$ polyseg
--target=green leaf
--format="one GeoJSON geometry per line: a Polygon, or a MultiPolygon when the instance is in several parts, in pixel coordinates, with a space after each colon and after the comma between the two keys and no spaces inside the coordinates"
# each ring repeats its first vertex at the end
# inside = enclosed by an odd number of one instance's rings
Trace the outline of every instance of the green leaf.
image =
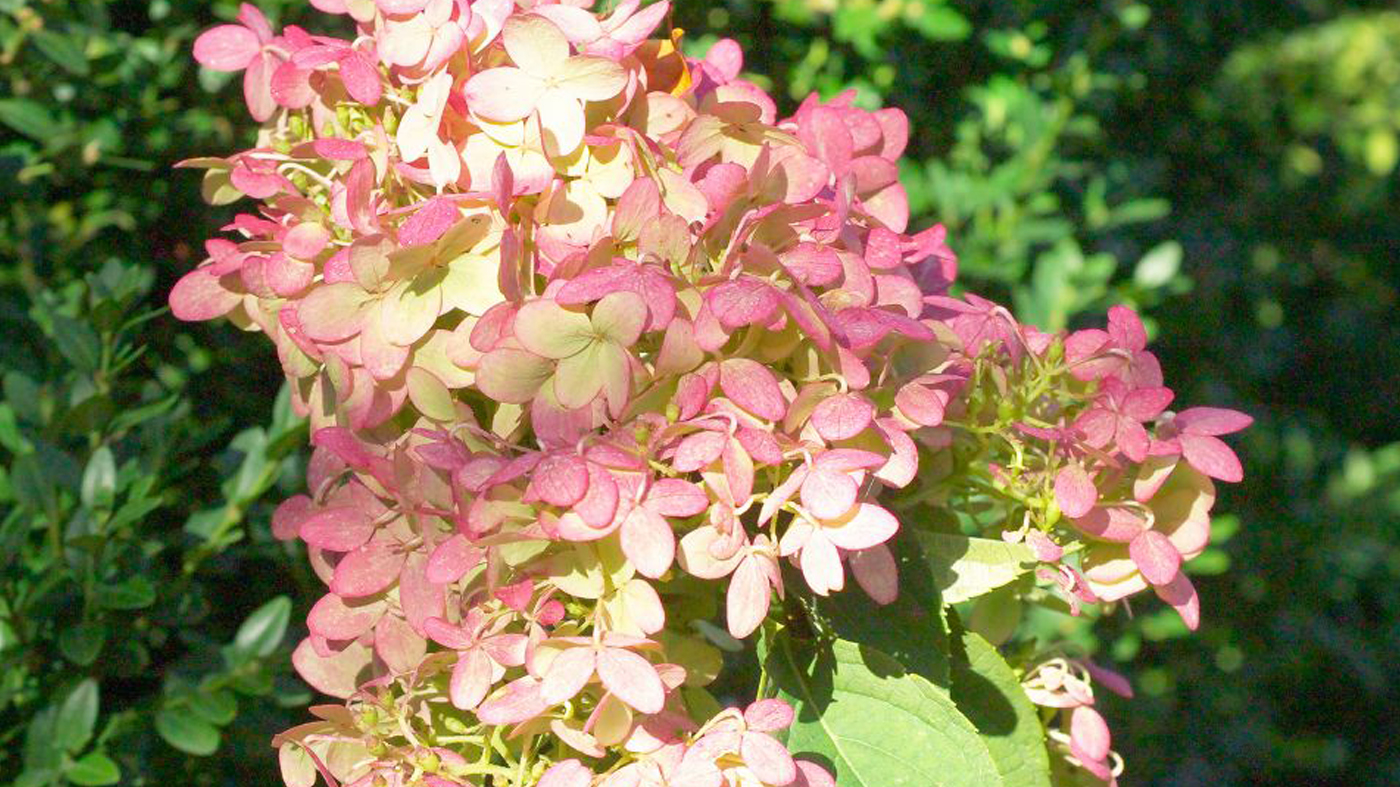
{"type": "Polygon", "coordinates": [[[1012,544],[999,540],[940,533],[916,532],[941,591],[943,603],[952,604],[974,598],[1010,582],[1033,567],[1036,561],[1030,549],[1023,544],[1012,544]]]}
{"type": "Polygon", "coordinates": [[[217,728],[194,713],[191,709],[183,707],[167,707],[158,712],[155,717],[155,727],[160,736],[173,747],[183,752],[196,756],[211,756],[219,747],[221,735],[217,728]]]}
{"type": "Polygon", "coordinates": [[[239,628],[233,643],[235,652],[252,657],[265,657],[273,653],[281,643],[288,625],[291,608],[291,600],[285,595],[271,600],[252,613],[239,628]]]}
{"type": "Polygon", "coordinates": [[[43,105],[27,99],[2,99],[0,103],[0,122],[22,134],[42,142],[47,140],[55,131],[55,119],[43,105]]]}
{"type": "Polygon", "coordinates": [[[59,352],[71,363],[81,371],[90,372],[95,371],[100,363],[101,347],[99,338],[91,326],[86,323],[62,314],[51,314],[53,324],[52,337],[59,352]]]}
{"type": "Polygon", "coordinates": [[[69,752],[76,752],[86,745],[92,736],[99,709],[99,692],[97,682],[89,677],[70,690],[60,705],[54,725],[57,745],[69,752]]]}
{"type": "Polygon", "coordinates": [[[156,596],[154,588],[148,579],[140,575],[134,575],[116,584],[98,586],[94,592],[97,602],[105,608],[119,610],[132,610],[145,608],[155,602],[156,596]]]}
{"type": "Polygon", "coordinates": [[[837,593],[818,601],[818,607],[840,639],[873,647],[893,657],[907,669],[944,688],[949,685],[949,642],[939,590],[919,543],[909,537],[898,537],[887,544],[894,554],[899,574],[899,594],[892,604],[875,608],[867,596],[860,591],[837,593]]]}
{"type": "Polygon", "coordinates": [[[1134,270],[1134,282],[1145,289],[1153,289],[1161,287],[1169,283],[1179,270],[1183,254],[1183,247],[1177,241],[1167,241],[1148,251],[1139,261],[1134,270]]]}
{"type": "Polygon", "coordinates": [[[70,782],[83,787],[101,787],[118,783],[121,777],[120,770],[116,763],[103,752],[94,751],[85,755],[70,766],[64,774],[70,782]]]}
{"type": "Polygon", "coordinates": [[[959,41],[965,39],[971,33],[972,27],[969,21],[955,10],[946,6],[937,6],[930,8],[925,8],[922,12],[911,16],[908,23],[925,37],[935,41],[959,41]]]}
{"type": "Polygon", "coordinates": [[[110,508],[114,500],[117,470],[113,455],[109,447],[104,445],[98,448],[90,458],[84,472],[81,485],[81,498],[84,504],[91,508],[110,508]]]}
{"type": "Polygon", "coordinates": [[[45,514],[57,507],[55,480],[51,474],[45,472],[37,452],[18,457],[10,468],[10,480],[16,500],[36,513],[45,514]]]}
{"type": "Polygon", "coordinates": [[[998,787],[1002,783],[991,756],[972,723],[965,718],[948,696],[923,678],[905,671],[895,660],[873,648],[839,640],[814,652],[798,653],[796,641],[781,636],[767,658],[766,669],[771,679],[796,711],[796,721],[783,737],[789,750],[799,754],[814,754],[833,770],[840,787],[998,787]]]}
{"type": "Polygon", "coordinates": [[[233,693],[226,690],[217,690],[212,692],[201,691],[189,696],[189,707],[197,715],[205,721],[217,726],[226,726],[236,718],[238,707],[237,701],[233,693]]]}
{"type": "Polygon", "coordinates": [[[1027,697],[1015,674],[996,649],[975,633],[962,631],[959,648],[955,646],[952,677],[952,698],[977,729],[992,757],[1006,787],[1050,787],[1049,772],[1050,765],[1044,738],[1044,731],[1035,707],[1027,697]]]}
{"type": "Polygon", "coordinates": [[[78,666],[88,666],[95,661],[106,641],[107,630],[104,624],[92,622],[85,622],[63,629],[58,638],[59,652],[67,659],[78,666]]]}
{"type": "Polygon", "coordinates": [[[82,44],[72,36],[41,28],[31,34],[33,42],[44,55],[68,72],[76,76],[85,77],[89,75],[89,68],[82,44]]]}

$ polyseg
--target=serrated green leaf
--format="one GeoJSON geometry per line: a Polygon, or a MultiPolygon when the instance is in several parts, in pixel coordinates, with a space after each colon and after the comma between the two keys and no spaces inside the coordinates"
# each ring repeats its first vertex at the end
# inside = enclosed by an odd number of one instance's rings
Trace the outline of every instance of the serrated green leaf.
{"type": "Polygon", "coordinates": [[[21,134],[42,142],[49,138],[55,131],[55,120],[46,108],[37,102],[25,99],[2,99],[0,103],[0,121],[21,134]]]}
{"type": "Polygon", "coordinates": [[[275,651],[282,641],[290,619],[291,601],[287,596],[279,596],[266,603],[250,615],[241,625],[235,637],[233,645],[236,652],[247,656],[266,657],[275,651]]]}
{"type": "Polygon", "coordinates": [[[799,651],[797,641],[780,636],[766,661],[767,671],[782,696],[793,704],[797,717],[784,736],[788,749],[796,754],[813,754],[833,768],[836,781],[842,787],[999,787],[1002,783],[989,752],[971,722],[966,719],[944,692],[917,675],[905,671],[895,660],[873,648],[839,640],[815,651],[799,651]]]}
{"type": "Polygon", "coordinates": [[[93,593],[98,603],[105,608],[119,610],[132,610],[145,608],[153,603],[156,598],[155,589],[146,577],[139,575],[134,575],[116,584],[98,586],[93,593]]]}
{"type": "Polygon", "coordinates": [[[88,678],[76,685],[67,693],[59,707],[54,724],[57,745],[68,752],[76,752],[86,745],[92,736],[99,711],[99,689],[95,680],[88,678]]]}
{"type": "Polygon", "coordinates": [[[1049,773],[1050,765],[1044,738],[1044,731],[1035,707],[1027,697],[1015,674],[996,649],[975,633],[961,632],[959,647],[955,647],[952,676],[952,698],[978,730],[1006,787],[1050,787],[1049,773]]]}
{"type": "Polygon", "coordinates": [[[85,77],[89,75],[89,68],[82,43],[71,34],[65,34],[46,29],[40,29],[31,34],[32,40],[40,51],[53,62],[75,76],[85,77]]]}
{"type": "Polygon", "coordinates": [[[940,533],[916,532],[940,588],[943,603],[952,604],[974,598],[1009,583],[1034,566],[1036,560],[1030,549],[1023,544],[1013,544],[999,540],[940,533]]]}
{"type": "Polygon", "coordinates": [[[217,728],[197,715],[188,707],[168,707],[158,712],[155,717],[155,728],[159,735],[170,745],[180,751],[196,756],[210,756],[219,749],[221,734],[217,728]]]}
{"type": "Polygon", "coordinates": [[[102,787],[118,783],[121,777],[120,769],[114,761],[103,752],[94,751],[85,755],[70,766],[65,773],[65,777],[71,782],[82,787],[102,787]]]}
{"type": "Polygon", "coordinates": [[[938,588],[919,543],[909,537],[898,537],[887,544],[894,554],[899,575],[899,594],[891,604],[874,608],[868,596],[858,591],[838,593],[818,601],[818,607],[839,638],[878,649],[894,658],[909,670],[946,689],[949,684],[949,641],[938,588]]]}

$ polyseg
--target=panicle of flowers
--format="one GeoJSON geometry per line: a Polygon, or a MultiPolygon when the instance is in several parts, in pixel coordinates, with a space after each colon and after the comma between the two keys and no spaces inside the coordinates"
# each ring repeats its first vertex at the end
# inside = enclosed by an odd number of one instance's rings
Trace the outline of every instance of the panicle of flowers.
{"type": "MultiPolygon", "coordinates": [[[[242,72],[249,112],[263,124],[255,147],[224,158],[196,159],[212,202],[259,201],[206,244],[208,259],[176,284],[170,305],[181,320],[226,319],[272,339],[298,409],[313,425],[307,492],[276,509],[274,535],[303,541],[327,592],[313,607],[293,664],[310,685],[348,704],[312,709],[320,719],[278,737],[287,785],[503,784],[584,787],[835,784],[821,766],[792,757],[768,734],[791,724],[793,710],[776,699],[725,711],[705,690],[721,664],[709,621],[722,611],[729,637],[750,637],[787,590],[780,564],[791,562],[812,594],[842,592],[849,577],[877,604],[897,597],[896,561],[888,546],[902,522],[880,492],[927,481],[920,498],[950,508],[973,496],[994,499],[1007,513],[995,535],[1028,543],[1071,605],[1115,601],[1150,587],[1195,627],[1200,604],[1180,565],[1206,547],[1214,480],[1239,481],[1239,462],[1218,437],[1249,425],[1247,415],[1204,407],[1168,414],[1171,397],[1136,314],[1114,308],[1107,330],[1044,335],[977,295],[948,296],[957,268],[941,225],[912,234],[896,167],[910,132],[902,111],[858,109],[850,93],[824,103],[813,97],[784,119],[771,98],[742,76],[743,52],[725,39],[698,60],[681,53],[680,32],[661,29],[670,6],[626,0],[600,15],[584,0],[312,0],[320,11],[351,17],[353,38],[274,30],[254,7],[197,39],[194,57],[211,69],[242,72]]],[[[1107,729],[1073,756],[1102,779],[1107,729]]]]}

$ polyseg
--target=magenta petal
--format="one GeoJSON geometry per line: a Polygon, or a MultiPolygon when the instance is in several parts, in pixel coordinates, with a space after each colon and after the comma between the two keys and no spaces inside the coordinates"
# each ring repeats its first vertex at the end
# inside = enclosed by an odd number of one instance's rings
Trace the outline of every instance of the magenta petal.
{"type": "Polygon", "coordinates": [[[871,423],[875,414],[874,404],[859,394],[847,393],[834,395],[822,401],[812,413],[811,422],[823,439],[833,442],[852,438],[864,431],[871,423]]]}
{"type": "Polygon", "coordinates": [[[329,640],[353,640],[370,630],[382,615],[386,604],[381,600],[360,604],[350,605],[332,592],[322,597],[312,608],[308,615],[307,626],[312,633],[329,640]]]}
{"type": "Polygon", "coordinates": [[[198,321],[211,320],[225,315],[240,304],[244,295],[224,286],[222,278],[211,275],[203,268],[187,272],[172,289],[169,298],[172,312],[178,319],[186,321],[198,321]]]}
{"type": "Polygon", "coordinates": [[[589,477],[588,467],[582,459],[575,455],[563,454],[552,454],[541,461],[534,472],[530,489],[542,500],[551,505],[563,507],[571,507],[580,501],[588,491],[589,477]]]}
{"type": "Polygon", "coordinates": [[[349,507],[336,507],[323,510],[305,519],[299,529],[299,536],[310,545],[333,552],[349,552],[367,542],[377,527],[363,511],[349,507]]]}
{"type": "Polygon", "coordinates": [[[1216,436],[1237,432],[1246,428],[1253,423],[1253,418],[1247,414],[1223,408],[1199,407],[1186,409],[1175,416],[1173,423],[1182,429],[1199,434],[1216,436]]]}
{"type": "Polygon", "coordinates": [[[1240,482],[1243,477],[1243,469],[1237,456],[1224,442],[1214,436],[1185,432],[1178,437],[1184,459],[1195,469],[1208,476],[1225,482],[1240,482]]]}
{"type": "Polygon", "coordinates": [[[337,565],[330,586],[332,592],[344,598],[358,598],[376,594],[393,584],[405,560],[405,554],[396,550],[393,546],[381,541],[371,541],[347,554],[337,565]]]}
{"type": "Polygon", "coordinates": [[[1084,517],[1098,501],[1098,491],[1088,473],[1078,464],[1064,466],[1057,474],[1054,483],[1056,501],[1063,513],[1071,518],[1084,517]]]}
{"type": "Polygon", "coordinates": [[[1189,630],[1195,631],[1199,626],[1200,618],[1200,602],[1198,594],[1187,576],[1184,572],[1178,572],[1175,578],[1167,584],[1154,587],[1156,594],[1176,610],[1189,630]]]}
{"type": "Polygon", "coordinates": [[[457,581],[469,570],[479,564],[484,556],[483,551],[474,546],[464,535],[454,534],[434,549],[426,565],[426,577],[429,582],[445,584],[457,581]]]}
{"type": "Polygon", "coordinates": [[[1178,575],[1182,561],[1181,554],[1165,535],[1155,530],[1147,530],[1131,541],[1129,545],[1129,554],[1143,576],[1152,585],[1165,585],[1178,575]]]}
{"type": "Polygon", "coordinates": [[[253,31],[241,25],[226,24],[215,27],[202,33],[196,40],[194,46],[194,58],[203,66],[218,71],[229,72],[243,70],[261,49],[261,44],[253,31]]]}
{"type": "Polygon", "coordinates": [[[747,325],[767,323],[778,307],[779,300],[772,286],[764,281],[748,276],[718,284],[707,293],[707,300],[711,310],[726,329],[731,330],[747,325]]]}
{"type": "Polygon", "coordinates": [[[722,362],[720,369],[720,386],[726,396],[742,408],[766,420],[773,421],[781,420],[786,412],[787,404],[781,393],[777,380],[769,369],[756,361],[745,358],[732,358],[722,362]]]}
{"type": "Polygon", "coordinates": [[[665,698],[665,690],[654,666],[639,655],[623,648],[603,648],[597,655],[597,669],[599,677],[606,688],[625,703],[641,713],[652,714],[657,713],[662,709],[665,698]]]}
{"type": "Polygon", "coordinates": [[[684,479],[659,479],[653,483],[645,498],[645,505],[660,514],[670,517],[688,517],[701,513],[709,507],[709,498],[703,490],[695,484],[684,479]]]}

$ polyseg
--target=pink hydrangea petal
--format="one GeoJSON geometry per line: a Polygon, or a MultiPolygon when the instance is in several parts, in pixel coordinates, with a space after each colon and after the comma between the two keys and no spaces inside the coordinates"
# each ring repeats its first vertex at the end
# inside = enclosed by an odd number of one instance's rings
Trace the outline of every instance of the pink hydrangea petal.
{"type": "Polygon", "coordinates": [[[870,503],[861,503],[852,517],[837,527],[826,526],[822,529],[833,544],[847,550],[861,550],[870,548],[889,540],[899,529],[898,519],[886,509],[878,505],[870,503]]]}
{"type": "Polygon", "coordinates": [[[661,711],[665,698],[665,689],[653,665],[641,656],[631,651],[615,647],[606,647],[599,652],[597,658],[597,672],[604,686],[622,701],[641,713],[651,714],[661,711]]]}
{"type": "Polygon", "coordinates": [[[186,321],[201,321],[215,319],[229,313],[242,302],[243,294],[227,287],[221,277],[213,276],[206,269],[200,268],[185,274],[176,284],[169,297],[172,313],[179,319],[186,321]]]}
{"type": "Polygon", "coordinates": [[[1243,468],[1236,454],[1223,441],[1213,436],[1188,432],[1178,436],[1181,447],[1183,458],[1194,468],[1209,477],[1228,482],[1240,482],[1243,477],[1243,468]]]}
{"type": "Polygon", "coordinates": [[[875,406],[861,394],[847,393],[829,397],[821,402],[812,413],[811,422],[823,439],[835,442],[852,438],[864,431],[871,423],[875,414],[875,406]]]}
{"type": "Polygon", "coordinates": [[[836,519],[847,513],[855,503],[859,490],[855,481],[847,474],[824,468],[818,467],[810,471],[801,486],[801,499],[804,507],[814,516],[820,519],[836,519]]]}
{"type": "Polygon", "coordinates": [[[316,690],[328,695],[340,698],[349,698],[370,675],[370,669],[373,659],[373,651],[367,646],[354,641],[336,654],[328,658],[317,654],[311,644],[311,638],[302,641],[292,654],[292,663],[299,676],[316,690]]]}
{"type": "Polygon", "coordinates": [[[578,694],[593,675],[596,662],[597,651],[589,647],[577,647],[564,650],[550,663],[549,668],[540,685],[540,697],[549,704],[556,705],[565,702],[578,694]]]}
{"type": "Polygon", "coordinates": [[[666,478],[654,482],[647,494],[645,505],[658,513],[670,517],[687,517],[696,515],[704,511],[709,506],[709,498],[702,489],[693,483],[680,479],[666,478]]]}
{"type": "Polygon", "coordinates": [[[659,578],[670,568],[675,556],[675,536],[665,518],[645,507],[637,506],[629,513],[621,526],[620,539],[623,552],[644,577],[659,578]]]}
{"type": "Polygon", "coordinates": [[[1098,491],[1088,473],[1078,463],[1064,466],[1056,475],[1054,486],[1056,501],[1063,513],[1071,518],[1084,517],[1098,501],[1098,491]]]}
{"type": "Polygon", "coordinates": [[[1184,571],[1178,573],[1172,581],[1164,585],[1154,586],[1154,590],[1158,596],[1176,610],[1189,630],[1195,631],[1199,626],[1200,620],[1200,601],[1196,590],[1184,571]]]}
{"type": "Polygon", "coordinates": [[[1197,434],[1215,436],[1238,432],[1250,426],[1254,419],[1245,413],[1223,408],[1197,407],[1188,409],[1176,414],[1173,422],[1177,427],[1197,434]]]}
{"type": "Polygon", "coordinates": [[[405,560],[405,554],[380,541],[372,541],[346,554],[337,565],[330,586],[332,592],[344,598],[355,598],[373,595],[382,591],[394,583],[405,560]]]}
{"type": "Polygon", "coordinates": [[[787,405],[776,379],[770,370],[756,361],[746,358],[731,358],[722,362],[720,368],[720,386],[726,396],[744,409],[766,420],[780,421],[786,412],[787,405]]]}
{"type": "Polygon", "coordinates": [[[462,653],[453,669],[449,685],[449,696],[454,707],[464,710],[472,710],[482,702],[492,685],[492,662],[485,652],[480,649],[474,648],[462,653]]]}
{"type": "Polygon", "coordinates": [[[375,524],[363,511],[350,507],[335,507],[322,510],[304,519],[299,528],[299,536],[311,546],[335,552],[348,552],[357,548],[369,540],[376,528],[375,524]]]}
{"type": "Polygon", "coordinates": [[[554,764],[540,778],[537,787],[587,787],[591,784],[595,774],[578,760],[571,759],[554,764]]]}
{"type": "Polygon", "coordinates": [[[1165,535],[1155,530],[1149,530],[1142,533],[1129,543],[1129,554],[1144,577],[1153,585],[1164,585],[1172,581],[1180,571],[1182,555],[1165,535]]]}
{"type": "Polygon", "coordinates": [[[1111,745],[1111,736],[1107,725],[1103,718],[1094,708],[1080,705],[1071,712],[1071,739],[1079,751],[1089,759],[1099,761],[1104,760],[1108,755],[1111,745]]]}
{"type": "Polygon", "coordinates": [[[740,746],[740,753],[746,765],[763,783],[777,785],[787,785],[796,779],[797,773],[792,756],[783,745],[769,735],[759,732],[750,732],[743,735],[740,746]]]}
{"type": "Polygon", "coordinates": [[[879,544],[868,549],[852,551],[847,558],[854,577],[859,585],[876,604],[883,605],[890,604],[898,598],[898,573],[897,564],[892,553],[886,544],[879,544]]]}
{"type": "Polygon", "coordinates": [[[476,115],[498,122],[511,122],[520,120],[531,115],[544,92],[544,85],[538,78],[518,68],[501,67],[478,72],[465,84],[464,93],[468,105],[476,115]]]}
{"type": "Polygon", "coordinates": [[[539,681],[529,675],[512,682],[477,708],[476,716],[482,723],[492,725],[504,725],[517,724],[543,714],[551,706],[541,696],[539,681]]]}
{"type": "Polygon", "coordinates": [[[771,600],[770,581],[756,557],[748,557],[740,561],[732,576],[726,595],[726,620],[729,633],[737,639],[744,639],[756,630],[767,616],[771,600]]]}
{"type": "Polygon", "coordinates": [[[194,57],[203,66],[218,71],[230,72],[244,70],[261,50],[261,43],[255,33],[243,25],[226,24],[217,26],[206,31],[197,38],[194,44],[194,57]]]}

